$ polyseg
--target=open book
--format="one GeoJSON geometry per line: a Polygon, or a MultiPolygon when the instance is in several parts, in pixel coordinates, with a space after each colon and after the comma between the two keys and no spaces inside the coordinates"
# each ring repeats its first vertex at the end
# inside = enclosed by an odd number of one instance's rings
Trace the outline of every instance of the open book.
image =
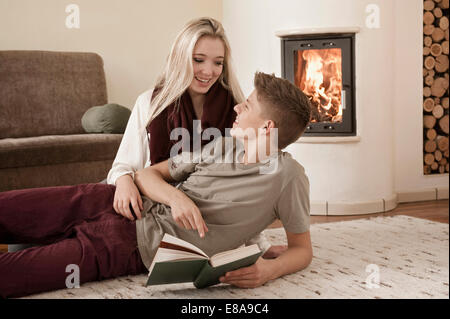
{"type": "Polygon", "coordinates": [[[258,258],[262,253],[256,244],[222,252],[209,257],[201,250],[195,246],[183,240],[177,238],[166,233],[161,241],[149,270],[147,285],[152,285],[176,283],[191,282],[198,288],[202,288],[220,283],[219,278],[227,272],[254,264],[258,258]]]}

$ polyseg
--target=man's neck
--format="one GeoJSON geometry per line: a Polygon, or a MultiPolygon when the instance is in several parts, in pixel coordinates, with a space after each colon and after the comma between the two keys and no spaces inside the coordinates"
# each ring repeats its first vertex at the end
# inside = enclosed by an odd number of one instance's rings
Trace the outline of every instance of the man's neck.
{"type": "Polygon", "coordinates": [[[265,160],[271,156],[278,153],[279,149],[273,145],[270,145],[270,139],[265,139],[267,140],[258,143],[258,140],[247,140],[249,139],[243,141],[244,147],[244,155],[242,159],[242,163],[246,165],[249,164],[258,163],[265,160]]]}

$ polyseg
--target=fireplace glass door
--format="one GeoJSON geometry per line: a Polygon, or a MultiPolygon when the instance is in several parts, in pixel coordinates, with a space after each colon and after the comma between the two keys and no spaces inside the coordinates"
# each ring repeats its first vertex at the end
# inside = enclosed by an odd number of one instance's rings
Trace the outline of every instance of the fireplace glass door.
{"type": "Polygon", "coordinates": [[[355,135],[356,129],[354,104],[353,63],[353,36],[331,37],[326,37],[314,35],[314,38],[288,38],[282,40],[283,77],[289,80],[302,90],[311,101],[312,111],[311,121],[304,135],[317,136],[355,135]]]}

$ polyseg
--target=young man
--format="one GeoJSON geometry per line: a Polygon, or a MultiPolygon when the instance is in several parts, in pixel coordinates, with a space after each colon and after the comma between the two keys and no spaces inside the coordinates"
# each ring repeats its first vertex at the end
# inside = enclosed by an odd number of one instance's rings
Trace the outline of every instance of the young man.
{"type": "Polygon", "coordinates": [[[312,250],[309,231],[309,183],[302,166],[287,153],[279,151],[298,139],[303,132],[310,118],[310,105],[306,96],[290,82],[264,73],[257,73],[254,78],[255,90],[244,103],[235,106],[237,118],[231,131],[232,138],[220,138],[215,140],[215,145],[204,148],[200,155],[182,154],[137,172],[136,183],[142,194],[151,199],[151,205],[157,213],[144,215],[137,223],[137,235],[140,252],[144,263],[149,267],[157,246],[146,245],[158,230],[162,234],[166,232],[192,243],[209,254],[238,247],[263,230],[277,218],[281,219],[287,235],[288,249],[275,259],[260,259],[252,266],[230,272],[220,280],[240,287],[257,287],[272,279],[306,268],[312,260],[312,250]],[[167,182],[182,182],[175,188],[167,182]]]}
{"type": "Polygon", "coordinates": [[[137,172],[136,182],[144,196],[144,208],[137,221],[132,221],[116,213],[113,208],[114,186],[102,184],[93,184],[20,190],[0,193],[0,243],[12,243],[26,242],[43,245],[17,252],[0,254],[0,297],[15,297],[67,287],[68,282],[79,274],[79,283],[147,272],[160,241],[166,232],[191,242],[209,254],[240,246],[259,233],[278,217],[282,220],[288,238],[288,249],[275,259],[268,260],[260,258],[255,265],[230,272],[221,281],[241,287],[256,287],[274,278],[305,268],[311,261],[312,251],[309,233],[309,183],[303,168],[290,155],[279,150],[296,140],[304,130],[310,115],[309,103],[305,95],[289,82],[259,72],[255,77],[255,90],[245,102],[236,106],[237,119],[231,132],[234,137],[217,139],[192,160],[183,162],[183,154],[137,172]],[[165,181],[183,181],[175,188],[165,181]],[[277,132],[278,147],[272,145],[277,132]],[[236,160],[229,154],[236,154],[236,160]]]}

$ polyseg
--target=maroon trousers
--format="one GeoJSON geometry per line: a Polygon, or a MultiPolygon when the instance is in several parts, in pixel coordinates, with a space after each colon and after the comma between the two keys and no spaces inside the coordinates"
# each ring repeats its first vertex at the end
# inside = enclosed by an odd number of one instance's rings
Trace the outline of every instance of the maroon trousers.
{"type": "Polygon", "coordinates": [[[135,221],[131,221],[115,212],[113,206],[115,186],[103,184],[82,184],[84,185],[17,190],[0,193],[0,243],[5,244],[27,243],[41,245],[16,252],[8,253],[0,253],[0,297],[6,298],[23,296],[40,292],[70,287],[77,282],[75,267],[79,268],[79,284],[126,275],[133,275],[148,272],[142,261],[137,247],[136,228],[135,221]]]}

